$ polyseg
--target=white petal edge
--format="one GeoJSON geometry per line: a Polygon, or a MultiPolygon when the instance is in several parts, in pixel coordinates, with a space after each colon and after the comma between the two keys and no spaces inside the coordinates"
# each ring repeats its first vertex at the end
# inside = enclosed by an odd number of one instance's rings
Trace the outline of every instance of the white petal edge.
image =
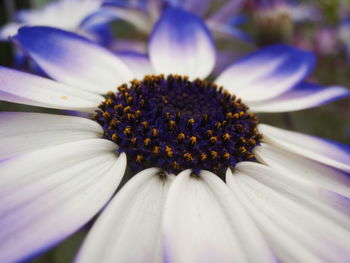
{"type": "Polygon", "coordinates": [[[261,233],[247,212],[237,198],[223,182],[218,176],[208,171],[202,171],[200,175],[214,194],[228,218],[235,235],[242,247],[249,262],[277,262],[276,259],[261,233]],[[253,249],[254,253],[250,253],[253,249]]]}
{"type": "Polygon", "coordinates": [[[98,95],[73,88],[57,82],[31,74],[3,67],[0,67],[0,100],[17,103],[25,104],[35,106],[59,109],[93,112],[96,108],[104,98],[98,95]]]}
{"type": "MultiPolygon", "coordinates": [[[[234,232],[233,224],[220,203],[224,199],[218,200],[212,189],[218,194],[216,187],[220,183],[215,181],[216,186],[208,185],[214,183],[208,178],[208,174],[197,177],[193,177],[190,170],[186,170],[178,175],[175,179],[169,191],[165,207],[163,227],[164,229],[163,237],[164,243],[164,262],[170,262],[174,263],[189,262],[248,262],[248,258],[245,250],[234,232]]],[[[245,241],[249,240],[250,235],[258,233],[253,227],[250,233],[248,233],[245,241]]],[[[258,249],[259,253],[263,253],[265,257],[268,253],[263,249],[258,249]]],[[[225,195],[230,194],[228,190],[222,194],[225,195]]],[[[262,262],[270,262],[264,257],[262,262]]],[[[257,242],[261,240],[257,234],[257,242]]],[[[222,190],[227,186],[223,185],[220,190],[222,190]]],[[[210,173],[210,176],[217,176],[210,173]]]]}
{"type": "Polygon", "coordinates": [[[116,147],[112,142],[99,139],[89,140],[66,144],[30,153],[0,164],[1,168],[0,207],[0,225],[2,230],[0,234],[0,253],[2,262],[15,262],[27,259],[41,251],[47,249],[67,237],[86,223],[102,208],[115,191],[124,173],[126,166],[126,157],[123,153],[118,159],[115,153],[116,147]]]}
{"type": "Polygon", "coordinates": [[[273,168],[281,171],[281,173],[289,175],[296,180],[306,181],[350,198],[350,178],[348,174],[304,157],[283,150],[269,144],[262,143],[261,146],[254,147],[254,153],[259,161],[273,168]]]}
{"type": "Polygon", "coordinates": [[[245,162],[238,165],[234,175],[228,173],[227,182],[233,192],[235,192],[265,236],[282,262],[345,262],[349,257],[349,247],[346,242],[350,237],[348,231],[335,221],[330,220],[327,213],[322,214],[317,205],[309,203],[310,199],[314,198],[318,203],[321,208],[324,198],[315,191],[308,192],[295,188],[295,184],[290,185],[282,180],[278,181],[279,174],[275,172],[269,167],[249,162],[245,162]],[[294,194],[299,191],[299,195],[294,194]],[[320,195],[321,199],[317,200],[320,195]]]}
{"type": "Polygon", "coordinates": [[[22,24],[14,22],[10,22],[4,25],[0,28],[0,41],[8,41],[10,37],[16,34],[18,29],[22,26],[23,26],[22,24]]]}
{"type": "Polygon", "coordinates": [[[0,160],[10,158],[27,152],[75,141],[102,137],[103,133],[103,129],[98,123],[88,119],[79,117],[58,115],[41,113],[17,112],[0,112],[0,160]]]}
{"type": "Polygon", "coordinates": [[[301,155],[305,157],[341,170],[350,173],[350,147],[339,143],[309,135],[274,127],[266,124],[259,124],[258,129],[263,135],[263,141],[288,151],[301,155]]]}
{"type": "Polygon", "coordinates": [[[161,222],[166,196],[174,176],[162,174],[161,169],[155,168],[149,168],[138,173],[129,181],[121,189],[106,208],[93,227],[83,245],[75,262],[91,263],[100,262],[131,262],[135,263],[150,262],[162,262],[161,249],[161,222]]]}

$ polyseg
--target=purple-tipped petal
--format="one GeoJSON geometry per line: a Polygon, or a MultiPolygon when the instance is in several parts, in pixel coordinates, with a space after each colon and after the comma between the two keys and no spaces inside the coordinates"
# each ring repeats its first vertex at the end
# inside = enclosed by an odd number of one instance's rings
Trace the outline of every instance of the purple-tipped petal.
{"type": "Polygon", "coordinates": [[[132,6],[124,6],[119,4],[113,3],[105,3],[102,8],[93,14],[88,17],[83,23],[84,25],[93,23],[97,23],[110,21],[115,20],[123,20],[129,23],[134,26],[138,30],[146,34],[149,34],[152,28],[152,22],[148,14],[139,8],[132,6]]]}
{"type": "Polygon", "coordinates": [[[0,163],[1,175],[0,198],[0,253],[2,262],[18,262],[49,248],[66,238],[87,223],[106,203],[116,190],[124,173],[126,165],[126,157],[123,153],[118,159],[115,152],[117,148],[115,144],[109,141],[100,139],[92,139],[58,146],[29,153],[0,163]]]}
{"type": "Polygon", "coordinates": [[[315,62],[315,58],[312,53],[304,51],[285,45],[274,45],[259,50],[241,59],[228,68],[217,78],[216,83],[222,86],[232,93],[241,98],[246,102],[255,102],[270,99],[280,95],[291,89],[303,80],[310,73],[314,66],[315,62]]]}
{"type": "Polygon", "coordinates": [[[11,69],[0,66],[0,100],[43,107],[91,112],[95,110],[99,103],[104,100],[102,96],[81,90],[76,89],[45,78],[11,69]]]}
{"type": "Polygon", "coordinates": [[[149,51],[151,62],[158,73],[186,75],[192,78],[206,78],[211,72],[215,63],[215,50],[212,37],[204,24],[199,18],[192,14],[178,8],[173,8],[169,7],[164,12],[162,16],[154,28],[150,38],[149,47],[149,51]]]}
{"type": "Polygon", "coordinates": [[[114,89],[119,85],[128,82],[132,78],[132,74],[124,63],[113,54],[95,43],[76,34],[58,29],[47,27],[22,27],[13,39],[49,76],[64,83],[87,90],[102,94],[114,89]]]}
{"type": "Polygon", "coordinates": [[[306,109],[323,105],[342,98],[350,97],[350,90],[343,87],[337,86],[332,86],[326,88],[315,84],[309,83],[301,83],[301,84],[281,95],[272,99],[255,103],[250,103],[249,106],[251,111],[258,112],[281,112],[294,111],[306,109]]]}
{"type": "Polygon", "coordinates": [[[269,143],[288,151],[296,153],[305,157],[341,170],[350,173],[350,146],[345,145],[334,141],[300,133],[286,130],[264,124],[260,124],[258,127],[259,131],[263,134],[263,140],[269,143]]]}
{"type": "Polygon", "coordinates": [[[209,8],[212,3],[210,3],[214,0],[208,0],[204,1],[200,0],[166,0],[166,2],[175,7],[181,8],[195,14],[199,16],[205,15],[208,11],[209,8]]]}

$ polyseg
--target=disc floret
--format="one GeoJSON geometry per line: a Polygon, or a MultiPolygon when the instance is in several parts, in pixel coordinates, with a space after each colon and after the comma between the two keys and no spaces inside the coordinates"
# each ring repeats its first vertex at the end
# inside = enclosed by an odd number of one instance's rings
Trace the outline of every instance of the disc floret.
{"type": "Polygon", "coordinates": [[[259,143],[261,136],[257,130],[257,118],[251,113],[247,112],[248,108],[242,101],[215,84],[198,79],[191,81],[186,77],[175,75],[170,75],[166,77],[162,75],[147,75],[142,81],[136,80],[131,81],[130,85],[125,84],[119,87],[117,93],[109,92],[106,99],[99,107],[94,118],[104,128],[104,137],[115,142],[120,146],[119,151],[126,153],[131,164],[131,169],[136,172],[149,167],[161,167],[166,171],[176,174],[185,169],[192,169],[195,174],[204,169],[221,174],[229,167],[234,167],[237,162],[255,160],[252,150],[259,143]]]}

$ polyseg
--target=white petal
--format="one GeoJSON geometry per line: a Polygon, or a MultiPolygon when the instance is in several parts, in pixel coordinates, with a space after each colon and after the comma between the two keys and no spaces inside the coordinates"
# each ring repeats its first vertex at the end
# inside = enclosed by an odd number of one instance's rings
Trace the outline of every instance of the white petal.
{"type": "Polygon", "coordinates": [[[106,3],[99,11],[94,14],[91,20],[94,21],[94,20],[103,19],[107,16],[111,20],[121,19],[131,24],[138,30],[143,33],[148,35],[152,28],[152,22],[150,18],[147,13],[142,10],[135,8],[127,6],[121,6],[120,4],[106,3]]]}
{"type": "Polygon", "coordinates": [[[126,184],[108,206],[94,225],[81,249],[76,262],[90,263],[101,262],[131,262],[135,263],[148,262],[162,262],[160,236],[161,238],[161,221],[164,203],[173,176],[161,175],[161,170],[156,168],[151,168],[143,171],[136,175],[129,181],[126,184]]]}
{"type": "Polygon", "coordinates": [[[243,99],[244,102],[253,102],[265,100],[275,97],[283,93],[292,88],[303,80],[310,73],[313,68],[315,63],[315,59],[312,53],[303,51],[286,45],[273,45],[261,49],[250,54],[236,62],[225,70],[215,81],[218,85],[222,86],[230,92],[243,99]]]}
{"type": "Polygon", "coordinates": [[[80,140],[103,137],[103,128],[97,123],[88,119],[77,117],[38,113],[6,112],[0,112],[0,160],[8,158],[31,151],[52,146],[80,140]]]}
{"type": "Polygon", "coordinates": [[[8,41],[8,38],[16,34],[18,29],[22,26],[22,24],[14,22],[11,22],[6,24],[0,28],[0,41],[8,41]]]}
{"type": "Polygon", "coordinates": [[[350,177],[345,173],[301,156],[283,150],[271,145],[263,143],[262,145],[255,148],[254,152],[258,160],[272,167],[281,171],[280,173],[289,174],[294,178],[298,180],[304,180],[319,186],[350,198],[350,177]]]}
{"type": "MultiPolygon", "coordinates": [[[[261,210],[261,208],[251,203],[248,196],[243,190],[243,188],[237,179],[238,174],[236,172],[234,176],[228,174],[226,179],[228,184],[231,189],[236,195],[240,201],[245,207],[249,213],[266,237],[267,240],[272,248],[279,258],[285,263],[302,262],[315,263],[319,263],[319,260],[296,241],[291,237],[288,232],[286,233],[283,227],[279,226],[261,210]]],[[[246,176],[245,174],[242,176],[246,176]]]]}
{"type": "Polygon", "coordinates": [[[13,38],[15,43],[19,44],[30,57],[51,77],[62,82],[81,89],[103,94],[114,89],[118,86],[129,81],[132,77],[131,73],[124,63],[118,59],[115,55],[97,44],[73,33],[54,28],[39,26],[37,27],[24,27],[20,29],[18,34],[13,38]]]}
{"type": "Polygon", "coordinates": [[[0,67],[0,100],[37,106],[59,109],[73,110],[90,112],[96,109],[96,108],[104,98],[98,95],[73,88],[48,79],[4,67],[0,67]]]}
{"type": "Polygon", "coordinates": [[[277,262],[270,249],[266,243],[260,232],[236,196],[229,191],[229,189],[217,175],[207,171],[202,171],[201,176],[215,195],[215,196],[225,212],[228,218],[232,228],[239,243],[242,244],[242,248],[249,263],[250,262],[277,262]],[[254,250],[254,254],[250,252],[254,250]]]}
{"type": "Polygon", "coordinates": [[[309,83],[302,83],[296,87],[291,90],[286,92],[279,96],[274,98],[256,103],[250,103],[249,106],[250,110],[254,112],[284,112],[301,110],[310,108],[315,107],[326,104],[339,99],[345,98],[350,96],[350,91],[344,87],[336,86],[332,86],[327,88],[313,84],[309,83]]]}
{"type": "Polygon", "coordinates": [[[140,80],[143,79],[144,76],[152,74],[155,74],[155,71],[147,55],[131,52],[119,52],[121,53],[117,53],[118,57],[129,67],[132,72],[134,77],[140,80]]]}
{"type": "Polygon", "coordinates": [[[260,124],[258,127],[259,131],[263,134],[263,141],[267,142],[283,149],[299,154],[308,158],[328,165],[347,172],[350,172],[350,147],[333,141],[299,133],[278,128],[264,124],[260,124]]]}
{"type": "MultiPolygon", "coordinates": [[[[350,238],[349,231],[349,216],[341,213],[332,207],[332,200],[327,200],[323,194],[322,189],[308,185],[301,184],[284,176],[280,173],[275,172],[269,167],[250,162],[244,162],[237,165],[238,172],[234,175],[227,178],[227,182],[233,191],[240,196],[241,200],[244,204],[262,230],[282,262],[346,262],[350,255],[350,247],[348,246],[350,238]]],[[[347,206],[349,205],[349,200],[346,200],[347,206]]]]}
{"type": "MultiPolygon", "coordinates": [[[[240,262],[250,262],[247,260],[255,256],[247,256],[248,247],[243,247],[249,239],[255,234],[258,242],[262,240],[252,223],[248,220],[242,229],[250,225],[252,228],[250,232],[240,240],[238,234],[242,234],[242,231],[237,229],[237,222],[231,222],[233,213],[229,212],[229,205],[232,201],[225,204],[221,203],[224,197],[233,198],[225,185],[218,186],[224,182],[219,182],[215,175],[207,173],[198,177],[194,177],[190,176],[191,171],[187,170],[178,175],[170,188],[164,214],[164,244],[165,262],[240,262]],[[215,179],[210,180],[209,176],[215,177],[215,179]],[[219,194],[219,190],[224,192],[219,194]],[[218,195],[224,195],[219,198],[218,195]]],[[[263,242],[257,248],[258,254],[264,255],[261,262],[269,262],[267,254],[263,242]]],[[[237,206],[233,211],[240,211],[238,217],[245,218],[243,211],[237,206]]]]}
{"type": "Polygon", "coordinates": [[[208,76],[214,67],[215,61],[215,50],[211,34],[202,21],[196,16],[181,9],[168,7],[164,12],[162,16],[154,28],[150,38],[149,47],[149,51],[151,62],[158,73],[167,74],[173,74],[186,75],[192,78],[204,78],[208,76]]]}
{"type": "Polygon", "coordinates": [[[0,199],[0,246],[1,262],[15,262],[23,260],[54,245],[68,236],[85,224],[102,208],[115,191],[124,173],[126,165],[126,158],[123,153],[118,159],[115,153],[116,147],[111,141],[94,139],[57,146],[23,155],[0,164],[1,174],[0,199]]]}
{"type": "Polygon", "coordinates": [[[43,8],[28,9],[24,9],[16,12],[16,18],[27,25],[42,25],[55,27],[65,29],[71,31],[77,31],[80,25],[84,18],[92,12],[98,9],[101,4],[101,0],[59,0],[57,1],[50,1],[42,2],[42,4],[47,3],[41,7],[43,8]]]}

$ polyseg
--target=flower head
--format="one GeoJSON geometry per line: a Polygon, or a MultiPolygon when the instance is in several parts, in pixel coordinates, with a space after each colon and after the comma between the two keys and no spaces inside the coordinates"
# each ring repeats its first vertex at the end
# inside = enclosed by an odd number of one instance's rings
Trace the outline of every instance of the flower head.
{"type": "Polygon", "coordinates": [[[342,262],[349,258],[348,197],[349,180],[344,172],[350,172],[349,147],[340,144],[258,123],[252,112],[280,112],[310,108],[337,99],[349,96],[349,91],[341,87],[326,88],[303,82],[315,64],[313,54],[283,45],[272,46],[252,53],[227,69],[212,84],[203,80],[210,74],[215,62],[215,49],[209,32],[198,17],[176,8],[170,8],[163,15],[153,30],[149,45],[149,56],[127,53],[118,57],[87,39],[61,30],[45,27],[22,28],[14,39],[55,81],[5,68],[0,68],[0,96],[1,100],[43,107],[75,110],[95,113],[93,120],[77,117],[37,113],[0,113],[0,151],[2,178],[0,186],[0,213],[1,239],[0,252],[5,262],[22,260],[62,240],[90,220],[113,196],[128,165],[136,172],[106,208],[92,229],[77,258],[77,262],[295,262],[342,262]]]}
{"type": "Polygon", "coordinates": [[[236,27],[243,22],[243,16],[238,15],[244,4],[243,0],[227,1],[218,5],[213,2],[215,1],[187,0],[175,1],[171,0],[157,1],[129,1],[105,0],[102,8],[89,18],[88,21],[103,20],[109,20],[107,21],[118,19],[125,21],[131,24],[139,31],[148,35],[152,30],[154,25],[158,20],[161,15],[169,6],[187,11],[202,17],[206,24],[215,35],[219,37],[230,38],[246,41],[246,42],[251,40],[248,35],[236,27]],[[215,10],[214,13],[210,11],[215,10]]]}
{"type": "Polygon", "coordinates": [[[104,137],[115,142],[119,145],[119,152],[126,152],[129,160],[133,160],[132,165],[133,172],[137,172],[148,167],[161,167],[167,172],[177,173],[186,169],[191,169],[197,174],[204,169],[223,174],[228,167],[233,167],[241,161],[254,159],[253,149],[260,140],[260,135],[257,130],[257,118],[252,114],[247,112],[248,107],[223,89],[199,79],[190,82],[187,78],[176,75],[162,76],[150,75],[144,77],[143,81],[133,80],[130,87],[126,85],[119,86],[117,93],[110,93],[107,98],[100,106],[94,118],[104,129],[104,137]]]}

